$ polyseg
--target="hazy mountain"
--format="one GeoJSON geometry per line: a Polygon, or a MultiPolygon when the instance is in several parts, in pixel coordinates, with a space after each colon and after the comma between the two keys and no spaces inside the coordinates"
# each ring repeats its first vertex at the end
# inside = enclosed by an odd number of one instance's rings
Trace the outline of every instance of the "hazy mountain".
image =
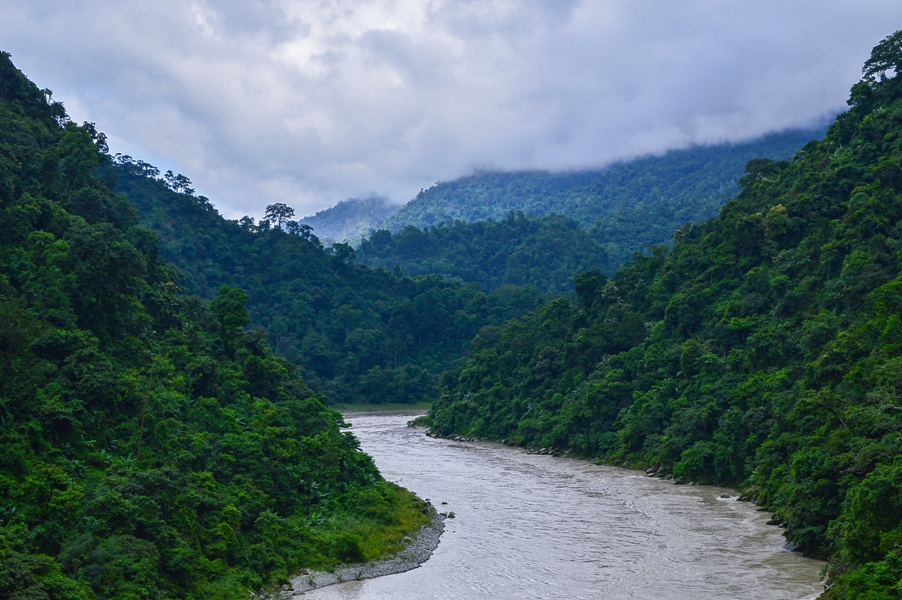
{"type": "Polygon", "coordinates": [[[326,245],[336,242],[350,242],[355,244],[372,231],[379,228],[385,220],[399,210],[400,206],[387,203],[384,198],[373,197],[361,199],[347,199],[330,208],[323,210],[299,220],[299,224],[306,224],[313,228],[315,235],[326,245]]]}
{"type": "Polygon", "coordinates": [[[439,183],[424,191],[385,221],[384,228],[397,232],[407,225],[423,227],[446,221],[474,222],[490,218],[501,219],[514,210],[538,216],[553,213],[566,215],[588,228],[604,217],[621,212],[652,208],[656,212],[675,211],[673,229],[688,221],[697,222],[716,216],[720,206],[737,193],[736,182],[742,175],[747,162],[755,158],[786,159],[810,140],[821,138],[827,128],[826,124],[810,129],[784,131],[739,144],[727,143],[672,151],[660,156],[650,156],[614,164],[604,169],[554,173],[546,171],[482,172],[448,182],[439,183]]]}
{"type": "Polygon", "coordinates": [[[757,158],[780,159],[790,157],[807,141],[823,136],[825,128],[775,133],[748,143],[699,147],[621,163],[604,170],[563,173],[535,172],[486,172],[437,185],[425,191],[385,222],[384,227],[360,244],[358,257],[369,265],[399,269],[407,275],[437,274],[479,283],[489,290],[504,284],[533,284],[544,290],[562,291],[573,288],[573,274],[594,267],[610,276],[636,253],[670,241],[674,232],[687,223],[698,223],[716,216],[722,205],[739,191],[735,183],[747,161],[757,158]]]}

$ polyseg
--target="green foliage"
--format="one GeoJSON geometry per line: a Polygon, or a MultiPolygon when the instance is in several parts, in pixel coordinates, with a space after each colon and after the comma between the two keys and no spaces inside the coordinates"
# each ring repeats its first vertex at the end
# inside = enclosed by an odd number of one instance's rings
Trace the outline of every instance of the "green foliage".
{"type": "Polygon", "coordinates": [[[386,230],[379,230],[363,241],[357,251],[358,258],[366,264],[391,270],[395,268],[410,276],[440,274],[453,279],[478,283],[488,292],[504,285],[534,286],[545,291],[566,292],[572,287],[572,273],[595,269],[612,272],[615,266],[601,247],[573,220],[555,215],[534,219],[527,218],[521,213],[512,213],[500,221],[489,220],[472,223],[454,222],[426,228],[422,231],[410,225],[394,234],[386,230]]]}
{"type": "MultiPolygon", "coordinates": [[[[68,599],[247,598],[247,590],[285,580],[303,566],[327,567],[343,560],[370,559],[398,549],[403,535],[426,520],[424,505],[409,493],[384,481],[351,434],[342,431],[342,418],[306,387],[293,364],[273,354],[263,333],[247,330],[246,292],[224,285],[210,304],[180,294],[173,269],[158,258],[155,233],[138,225],[138,213],[125,197],[110,190],[113,167],[103,138],[90,123],[79,127],[13,66],[8,54],[0,54],[0,597],[14,599],[68,599]]],[[[167,174],[168,186],[195,203],[187,178],[167,174]]]]}
{"type": "MultiPolygon", "coordinates": [[[[477,285],[453,282],[436,275],[410,278],[386,269],[373,269],[357,262],[354,249],[344,243],[325,248],[306,226],[285,220],[283,228],[265,219],[258,226],[248,217],[238,222],[223,220],[205,197],[173,190],[151,165],[118,155],[111,172],[119,176],[117,186],[140,210],[140,223],[160,235],[160,256],[180,268],[185,276],[181,283],[191,292],[211,299],[222,285],[245,289],[251,326],[265,329],[274,349],[300,367],[301,375],[315,391],[324,393],[333,403],[410,403],[428,400],[437,394],[438,373],[452,366],[468,349],[468,341],[485,325],[498,325],[540,305],[544,297],[533,287],[505,286],[486,294],[477,285]]],[[[278,212],[288,219],[287,206],[273,206],[273,220],[278,212]]],[[[233,327],[223,322],[226,344],[233,327]]],[[[226,310],[215,301],[213,311],[226,310]]]]}
{"type": "Polygon", "coordinates": [[[787,161],[755,160],[748,163],[740,194],[707,223],[677,230],[674,248],[656,247],[649,256],[638,256],[608,280],[595,271],[576,276],[576,305],[559,299],[520,319],[481,332],[473,342],[473,357],[443,378],[443,397],[433,404],[429,419],[434,432],[500,439],[526,446],[555,448],[616,463],[650,467],[660,475],[671,474],[679,481],[739,484],[750,497],[774,510],[788,537],[808,555],[831,559],[832,598],[900,598],[900,546],[902,542],[902,403],[898,400],[902,382],[902,115],[902,76],[873,78],[893,65],[899,33],[879,45],[862,81],[852,89],[849,111],[838,117],[822,142],[811,142],[787,161]]]}
{"type": "Polygon", "coordinates": [[[892,72],[889,78],[894,78],[897,74],[902,73],[902,31],[898,31],[886,38],[873,48],[870,58],[865,63],[863,69],[864,80],[872,86],[878,82],[885,84],[888,72],[892,72]]]}

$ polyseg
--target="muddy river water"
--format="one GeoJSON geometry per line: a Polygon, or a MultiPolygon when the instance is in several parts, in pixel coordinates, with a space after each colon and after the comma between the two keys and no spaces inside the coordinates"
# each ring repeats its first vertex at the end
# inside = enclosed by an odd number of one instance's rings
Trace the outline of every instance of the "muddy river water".
{"type": "Polygon", "coordinates": [[[734,490],[705,486],[676,485],[635,471],[593,465],[584,461],[533,454],[495,444],[458,442],[426,437],[424,429],[406,427],[410,414],[346,414],[364,450],[373,456],[383,476],[430,500],[441,511],[454,511],[456,518],[446,520],[446,529],[433,556],[417,570],[370,580],[352,581],[308,592],[302,597],[321,600],[583,598],[693,599],[724,598],[800,599],[816,597],[823,589],[818,575],[824,564],[785,550],[781,529],[764,524],[771,516],[750,503],[737,501],[734,490]]]}

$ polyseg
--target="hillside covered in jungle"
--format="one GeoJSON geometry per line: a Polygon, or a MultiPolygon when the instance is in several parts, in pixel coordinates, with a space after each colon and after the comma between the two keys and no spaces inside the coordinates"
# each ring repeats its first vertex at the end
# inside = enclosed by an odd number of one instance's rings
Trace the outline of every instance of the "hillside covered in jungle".
{"type": "Polygon", "coordinates": [[[710,482],[739,486],[745,496],[771,509],[790,541],[807,555],[829,560],[829,598],[897,599],[902,593],[902,405],[900,395],[902,364],[902,32],[897,32],[876,46],[849,98],[849,110],[837,117],[823,140],[809,143],[786,161],[754,160],[747,165],[739,196],[725,205],[716,219],[677,230],[672,248],[660,246],[649,255],[636,257],[609,279],[596,269],[576,276],[576,302],[556,298],[528,316],[482,330],[473,343],[473,356],[460,368],[443,376],[443,395],[427,417],[434,434],[474,436],[635,467],[682,482],[710,482]]]}
{"type": "Polygon", "coordinates": [[[247,329],[246,292],[221,285],[205,300],[186,294],[182,276],[160,256],[157,234],[139,224],[139,212],[124,195],[114,193],[116,172],[103,135],[91,124],[75,125],[48,90],[41,90],[16,69],[7,53],[0,53],[0,597],[12,600],[41,599],[64,600],[190,598],[247,600],[249,591],[284,582],[301,569],[376,558],[401,549],[403,537],[428,519],[426,505],[412,494],[385,481],[322,395],[311,392],[293,363],[273,353],[262,331],[247,329]]]}

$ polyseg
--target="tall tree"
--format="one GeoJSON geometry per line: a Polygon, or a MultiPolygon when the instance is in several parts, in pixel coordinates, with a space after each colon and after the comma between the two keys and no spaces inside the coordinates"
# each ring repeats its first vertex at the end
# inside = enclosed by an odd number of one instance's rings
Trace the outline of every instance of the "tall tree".
{"type": "Polygon", "coordinates": [[[278,227],[281,228],[282,224],[290,220],[295,214],[294,209],[283,203],[274,203],[266,207],[264,218],[269,221],[277,223],[278,227]]]}

